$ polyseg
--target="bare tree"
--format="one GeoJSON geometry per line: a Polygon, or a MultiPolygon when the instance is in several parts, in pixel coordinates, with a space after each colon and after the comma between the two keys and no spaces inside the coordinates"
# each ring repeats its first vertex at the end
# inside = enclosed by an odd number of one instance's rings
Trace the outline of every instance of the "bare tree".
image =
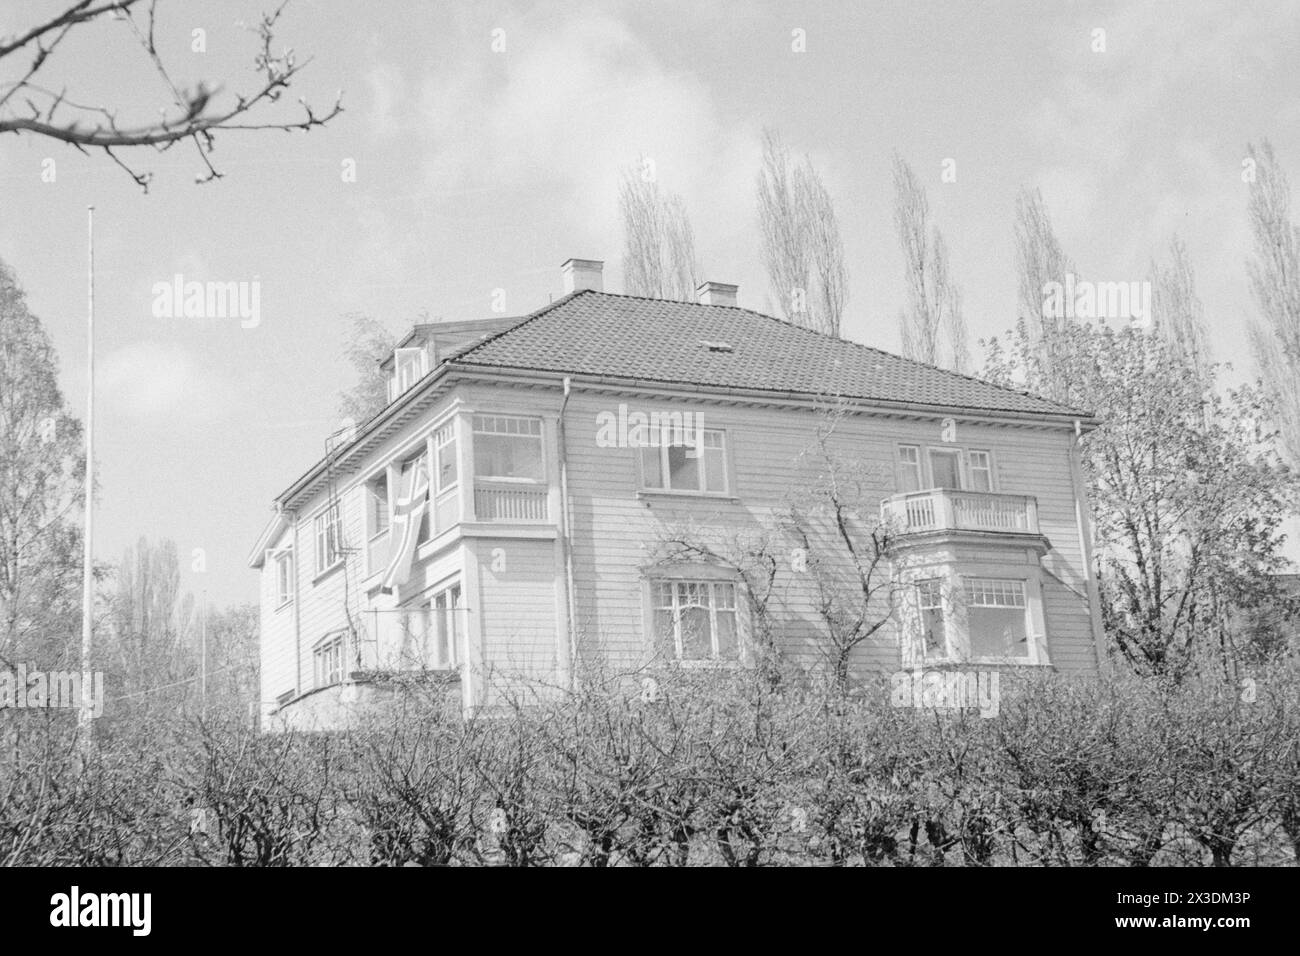
{"type": "Polygon", "coordinates": [[[1290,217],[1290,186],[1269,142],[1265,140],[1258,151],[1252,143],[1248,148],[1257,175],[1250,189],[1248,210],[1256,248],[1255,258],[1248,265],[1253,293],[1263,320],[1251,322],[1251,340],[1264,384],[1277,407],[1276,418],[1289,459],[1300,463],[1300,229],[1290,217]]]}
{"type": "MultiPolygon", "coordinates": [[[[1045,369],[1052,370],[1064,363],[1056,357],[1061,346],[1059,333],[1065,322],[1065,318],[1048,315],[1044,307],[1045,290],[1048,282],[1065,283],[1067,274],[1075,272],[1074,263],[1064,252],[1054,233],[1049,214],[1040,191],[1021,188],[1016,200],[1015,240],[1017,253],[1018,287],[1018,324],[1022,325],[1032,346],[1038,354],[1045,369]]],[[[1049,396],[1056,397],[1068,391],[1069,383],[1052,374],[1046,374],[1043,379],[1049,396]]]]}
{"type": "Polygon", "coordinates": [[[946,242],[937,227],[931,227],[928,198],[913,169],[895,152],[893,162],[895,203],[894,218],[904,257],[908,296],[907,305],[900,315],[903,354],[909,358],[961,372],[970,371],[970,357],[960,292],[950,277],[946,242]]]}
{"type": "Polygon", "coordinates": [[[18,79],[0,85],[0,133],[34,134],[66,143],[85,153],[100,149],[147,191],[152,173],[135,171],[117,153],[122,150],[149,146],[161,152],[182,141],[192,141],[206,169],[196,178],[202,183],[222,176],[211,161],[217,131],[246,130],[308,131],[329,122],[342,111],[341,96],[327,112],[318,115],[304,99],[298,98],[303,113],[296,119],[266,116],[266,109],[275,107],[309,60],[299,61],[290,48],[274,53],[275,31],[284,3],[250,27],[259,44],[253,61],[258,81],[246,92],[226,94],[202,81],[189,90],[180,88],[156,45],[158,0],[75,0],[53,16],[25,30],[0,38],[0,61],[27,59],[18,79]],[[160,80],[171,103],[159,111],[158,118],[143,123],[120,123],[118,105],[89,103],[60,81],[46,82],[52,57],[69,37],[102,17],[123,24],[160,80]]]}
{"type": "Polygon", "coordinates": [[[1169,247],[1170,261],[1167,266],[1152,261],[1151,272],[1153,289],[1152,306],[1152,317],[1155,329],[1167,344],[1171,353],[1193,370],[1199,380],[1205,380],[1210,362],[1203,307],[1195,289],[1194,273],[1184,243],[1176,235],[1171,238],[1169,247]]]}
{"type": "Polygon", "coordinates": [[[351,321],[344,347],[345,357],[357,374],[356,384],[349,389],[339,393],[338,413],[358,424],[364,423],[384,408],[388,400],[388,380],[379,364],[392,355],[398,338],[381,322],[359,313],[351,313],[348,317],[351,321]]]}
{"type": "Polygon", "coordinates": [[[809,158],[799,165],[792,164],[789,152],[775,130],[764,130],[763,155],[757,189],[760,226],[763,239],[765,265],[773,293],[785,318],[807,327],[838,337],[847,295],[847,273],[840,234],[831,198],[809,158]]]}
{"type": "Polygon", "coordinates": [[[640,165],[624,171],[619,190],[619,202],[624,234],[624,289],[627,294],[683,301],[694,301],[699,275],[692,230],[683,200],[678,194],[660,190],[647,160],[643,158],[640,165]]]}

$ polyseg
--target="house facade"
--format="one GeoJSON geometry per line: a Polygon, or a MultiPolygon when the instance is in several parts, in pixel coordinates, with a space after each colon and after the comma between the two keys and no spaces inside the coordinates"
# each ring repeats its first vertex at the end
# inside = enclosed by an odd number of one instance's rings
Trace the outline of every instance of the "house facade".
{"type": "Polygon", "coordinates": [[[849,542],[859,553],[882,528],[888,531],[886,625],[852,648],[854,674],[922,667],[1026,667],[1092,674],[1100,667],[1100,630],[1077,442],[1093,421],[1056,403],[821,334],[736,306],[736,287],[705,282],[694,304],[603,293],[601,263],[571,259],[563,265],[564,296],[526,317],[417,325],[384,364],[390,382],[387,408],[341,436],[325,456],[282,492],[248,562],[261,576],[261,673],[264,726],[333,727],[414,680],[438,680],[470,710],[523,688],[563,688],[584,660],[613,665],[743,666],[755,658],[760,635],[796,667],[824,666],[827,593],[837,585],[835,566],[849,555],[844,537],[816,532],[828,473],[849,474],[854,487],[849,542]],[[743,564],[758,552],[776,568],[759,596],[743,564]],[[790,537],[792,515],[809,521],[790,537]]]}

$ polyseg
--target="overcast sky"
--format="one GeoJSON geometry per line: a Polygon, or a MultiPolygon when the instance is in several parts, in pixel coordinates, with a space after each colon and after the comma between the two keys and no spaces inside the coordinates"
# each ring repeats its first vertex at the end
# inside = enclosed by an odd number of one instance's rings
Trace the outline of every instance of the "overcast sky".
{"type": "MultiPolygon", "coordinates": [[[[277,493],[319,457],[351,373],[341,357],[346,312],[363,311],[399,330],[425,311],[448,320],[490,316],[494,289],[504,289],[509,314],[527,313],[561,291],[560,262],[571,256],[606,260],[606,289],[622,289],[615,185],[621,166],[651,156],[661,185],[685,196],[705,278],[739,284],[741,305],[766,307],[753,193],[762,127],[772,126],[820,169],[837,206],[851,279],[844,334],[895,351],[903,269],[891,219],[890,153],[897,148],[926,182],[975,338],[1003,332],[1015,315],[1013,200],[1020,185],[1041,187],[1062,243],[1087,279],[1140,280],[1175,231],[1188,243],[1217,358],[1251,372],[1243,334],[1252,305],[1243,266],[1251,250],[1240,165],[1248,142],[1270,138],[1294,184],[1300,182],[1300,3],[761,3],[522,3],[360,3],[296,0],[284,15],[282,41],[314,59],[295,92],[326,108],[341,87],[346,112],[323,131],[221,135],[215,157],[225,179],[194,186],[202,162],[191,148],[132,158],[157,174],[148,196],[107,160],[34,138],[0,139],[0,256],[15,269],[62,357],[61,383],[75,415],[85,402],[85,205],[97,206],[98,451],[102,484],[96,553],[113,560],[140,535],[174,538],[187,567],[184,585],[218,603],[256,599],[256,575],[244,563],[277,493]],[[229,320],[154,318],[151,288],[178,273],[196,281],[260,281],[261,321],[254,329],[229,320]],[[190,574],[188,555],[203,548],[207,572],[190,574]],[[956,160],[957,182],[941,183],[942,163],[956,160]],[[793,30],[804,30],[806,51],[792,51],[793,30]],[[345,161],[356,160],[356,182],[341,176],[345,161]],[[1096,28],[1105,30],[1105,52],[1093,52],[1096,28]],[[41,180],[52,157],[56,180],[41,180]]],[[[180,79],[249,86],[254,42],[236,23],[270,4],[163,1],[158,41],[180,79]],[[192,30],[206,30],[206,53],[191,52],[192,30]]],[[[66,82],[70,97],[150,116],[170,99],[120,23],[101,22],[60,51],[45,80],[66,82]]],[[[4,1],[0,35],[13,33],[61,4],[4,1]]]]}

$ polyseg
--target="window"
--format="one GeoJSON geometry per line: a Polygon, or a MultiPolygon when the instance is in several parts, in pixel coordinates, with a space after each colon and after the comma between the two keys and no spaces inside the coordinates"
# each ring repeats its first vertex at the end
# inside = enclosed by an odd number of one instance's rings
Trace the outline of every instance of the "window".
{"type": "Polygon", "coordinates": [[[395,372],[395,391],[394,398],[402,394],[422,378],[426,371],[425,358],[425,351],[421,348],[397,348],[395,352],[394,368],[395,372]]]}
{"type": "Polygon", "coordinates": [[[316,571],[318,575],[333,567],[341,561],[343,556],[342,525],[341,507],[336,501],[315,518],[316,564],[316,571]]]}
{"type": "Polygon", "coordinates": [[[367,484],[368,520],[368,526],[371,536],[379,535],[388,531],[390,523],[390,499],[387,473],[383,472],[367,484]]]}
{"type": "Polygon", "coordinates": [[[439,493],[457,485],[457,458],[454,422],[445,425],[437,430],[433,437],[436,459],[436,488],[439,493]]]}
{"type": "Polygon", "coordinates": [[[491,415],[474,415],[473,420],[473,444],[475,476],[481,478],[536,481],[545,481],[540,419],[491,415]]]}
{"type": "Polygon", "coordinates": [[[435,643],[432,649],[432,667],[453,668],[458,664],[461,628],[460,622],[461,596],[461,585],[457,584],[436,595],[433,602],[435,643]]]}
{"type": "Polygon", "coordinates": [[[929,453],[929,459],[932,487],[944,489],[958,489],[962,488],[961,479],[961,451],[956,449],[944,449],[930,448],[929,453]]]}
{"type": "Polygon", "coordinates": [[[680,661],[714,661],[739,660],[740,652],[735,584],[728,582],[699,581],[663,581],[652,584],[656,640],[664,654],[680,661]]]}
{"type": "Polygon", "coordinates": [[[294,584],[292,550],[287,548],[274,553],[273,558],[277,599],[277,606],[281,606],[291,601],[294,595],[294,584]]]}
{"type": "Polygon", "coordinates": [[[991,455],[988,451],[980,450],[971,450],[968,454],[968,471],[970,482],[970,490],[981,492],[993,492],[993,476],[991,455]]]}
{"type": "MultiPolygon", "coordinates": [[[[680,430],[672,433],[672,443],[660,443],[654,446],[645,446],[641,448],[644,488],[660,490],[726,494],[728,486],[727,481],[725,431],[713,429],[702,429],[699,443],[694,442],[695,432],[680,430]]],[[[661,435],[668,436],[666,429],[661,435]]]]}
{"type": "Polygon", "coordinates": [[[922,466],[919,446],[899,446],[899,474],[901,491],[906,492],[920,491],[923,486],[922,466]]]}
{"type": "Polygon", "coordinates": [[[947,636],[942,589],[942,580],[937,578],[919,580],[916,585],[924,651],[927,656],[944,656],[947,652],[947,636]]]}
{"type": "Polygon", "coordinates": [[[340,633],[322,641],[313,651],[314,687],[322,688],[341,682],[343,678],[344,660],[344,635],[340,633]]]}
{"type": "Polygon", "coordinates": [[[963,583],[967,604],[966,612],[969,630],[970,657],[974,658],[1028,658],[1029,654],[1026,604],[1024,582],[1019,580],[983,578],[966,578],[963,583]]]}

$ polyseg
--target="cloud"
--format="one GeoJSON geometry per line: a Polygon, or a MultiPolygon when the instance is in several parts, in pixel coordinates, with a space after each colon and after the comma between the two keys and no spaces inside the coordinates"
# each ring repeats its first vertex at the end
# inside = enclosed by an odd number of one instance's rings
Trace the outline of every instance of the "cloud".
{"type": "Polygon", "coordinates": [[[217,373],[195,361],[185,349],[179,345],[144,341],[118,348],[98,363],[96,389],[97,397],[109,413],[140,423],[169,423],[187,426],[219,420],[233,414],[237,391],[217,373]]]}

